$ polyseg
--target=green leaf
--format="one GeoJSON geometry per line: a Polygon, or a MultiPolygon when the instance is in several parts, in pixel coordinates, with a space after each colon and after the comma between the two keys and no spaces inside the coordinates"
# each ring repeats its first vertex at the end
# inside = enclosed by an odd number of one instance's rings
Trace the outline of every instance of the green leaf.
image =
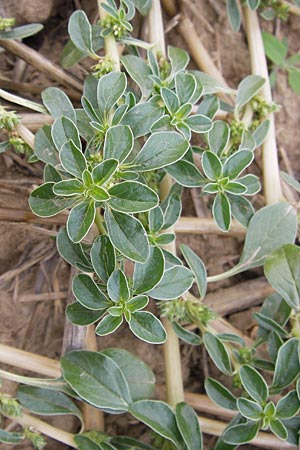
{"type": "Polygon", "coordinates": [[[72,207],[76,203],[76,199],[68,197],[66,198],[58,197],[54,194],[53,189],[54,183],[49,182],[42,185],[32,191],[29,200],[29,205],[31,209],[37,216],[44,217],[51,217],[68,208],[72,207]]]}
{"type": "MultiPolygon", "coordinates": [[[[150,132],[151,128],[158,119],[162,116],[164,112],[164,108],[160,105],[157,98],[153,98],[147,102],[138,104],[129,110],[124,116],[122,123],[125,125],[129,125],[133,133],[135,138],[145,135],[150,132]]],[[[158,97],[160,101],[160,96],[158,96],[158,97]]]]}
{"type": "Polygon", "coordinates": [[[223,169],[223,176],[228,177],[232,180],[238,177],[243,170],[250,165],[254,158],[254,152],[247,150],[240,150],[235,153],[226,160],[223,169]]]}
{"type": "Polygon", "coordinates": [[[287,439],[288,435],[287,429],[279,419],[278,419],[275,418],[270,420],[270,430],[280,439],[285,441],[287,439]]]}
{"type": "Polygon", "coordinates": [[[184,70],[189,62],[189,56],[187,52],[181,49],[172,46],[168,46],[167,50],[169,61],[170,59],[172,69],[172,73],[174,74],[183,70],[184,70]]]}
{"type": "Polygon", "coordinates": [[[126,303],[126,308],[132,313],[143,309],[147,306],[149,302],[149,298],[145,295],[138,295],[140,296],[133,297],[128,301],[126,303]]]}
{"type": "Polygon", "coordinates": [[[132,404],[129,409],[129,412],[135,417],[150,427],[154,431],[170,441],[178,448],[182,448],[183,444],[182,438],[178,429],[174,413],[170,406],[163,402],[154,400],[142,400],[132,404]]]}
{"type": "Polygon", "coordinates": [[[247,423],[239,424],[226,429],[223,435],[224,441],[230,444],[237,444],[237,445],[246,443],[251,441],[255,438],[258,433],[260,426],[259,422],[249,421],[247,423]]]}
{"type": "Polygon", "coordinates": [[[212,127],[212,122],[210,118],[203,116],[199,114],[194,114],[196,115],[191,116],[186,119],[185,118],[185,123],[193,132],[198,133],[205,133],[209,132],[212,127]]]}
{"type": "Polygon", "coordinates": [[[118,167],[118,161],[115,159],[107,159],[93,168],[92,173],[93,182],[98,185],[102,185],[109,181],[116,171],[118,167]]]}
{"type": "Polygon", "coordinates": [[[155,376],[151,369],[141,360],[131,353],[123,349],[117,348],[112,348],[103,350],[101,353],[112,359],[118,366],[122,372],[128,384],[129,390],[133,401],[135,401],[150,397],[155,387],[155,376]]]}
{"type": "Polygon", "coordinates": [[[182,253],[194,275],[198,288],[200,296],[200,299],[203,299],[205,297],[207,286],[207,274],[205,266],[202,261],[187,245],[181,244],[180,248],[182,253]]]}
{"type": "Polygon", "coordinates": [[[247,190],[247,188],[242,184],[238,182],[228,182],[224,187],[225,192],[226,192],[233,195],[239,195],[246,194],[247,190]]]}
{"type": "Polygon", "coordinates": [[[300,95],[300,69],[295,67],[291,67],[288,71],[288,80],[289,84],[292,89],[296,94],[300,95]]]}
{"type": "Polygon", "coordinates": [[[241,82],[238,87],[236,102],[236,108],[240,108],[250,101],[261,89],[262,87],[265,83],[265,79],[260,76],[256,75],[250,75],[245,78],[241,82]]]}
{"type": "Polygon", "coordinates": [[[203,339],[205,347],[208,352],[214,363],[220,371],[226,375],[232,375],[232,369],[229,355],[227,350],[222,341],[216,336],[208,332],[203,334],[203,339]]]}
{"type": "Polygon", "coordinates": [[[88,192],[89,197],[98,202],[98,201],[100,202],[108,200],[110,197],[106,190],[99,186],[95,185],[91,187],[88,192]]]}
{"type": "Polygon", "coordinates": [[[105,309],[112,305],[109,301],[102,291],[101,291],[93,280],[89,275],[85,274],[77,274],[73,279],[72,286],[72,290],[78,302],[88,309],[95,310],[105,309]]]}
{"type": "Polygon", "coordinates": [[[241,196],[237,196],[228,194],[228,198],[230,202],[231,210],[231,212],[234,218],[245,227],[247,228],[251,219],[254,215],[255,211],[251,203],[245,198],[241,196]]]}
{"type": "Polygon", "coordinates": [[[230,88],[224,85],[211,76],[203,72],[192,70],[194,71],[190,71],[196,78],[199,84],[200,83],[203,87],[203,95],[214,94],[219,92],[232,94],[233,90],[230,88]]]}
{"type": "Polygon", "coordinates": [[[70,213],[67,222],[67,232],[71,240],[75,243],[79,242],[86,236],[94,222],[96,211],[94,201],[89,200],[81,203],[73,208],[70,213]]]}
{"type": "Polygon", "coordinates": [[[293,383],[300,373],[300,367],[299,358],[297,357],[298,351],[299,340],[295,338],[291,338],[280,347],[277,358],[275,366],[275,370],[273,378],[272,390],[281,390],[287,387],[292,383],[293,383]]]}
{"type": "Polygon", "coordinates": [[[263,377],[255,369],[248,365],[243,365],[240,369],[239,373],[242,384],[244,388],[253,399],[260,404],[265,404],[268,398],[269,394],[269,390],[267,385],[263,377]]]}
{"type": "Polygon", "coordinates": [[[287,332],[275,321],[268,317],[260,313],[254,313],[253,316],[260,326],[262,326],[265,330],[272,331],[276,333],[280,336],[282,337],[286,337],[287,336],[287,332]]]}
{"type": "Polygon", "coordinates": [[[82,10],[76,10],[71,16],[69,20],[68,29],[69,34],[72,41],[77,48],[83,52],[88,54],[93,55],[94,53],[92,46],[92,28],[90,23],[84,11],[82,10]]]}
{"type": "Polygon", "coordinates": [[[181,105],[183,105],[190,102],[195,92],[196,88],[196,80],[194,76],[190,73],[186,72],[180,72],[176,74],[175,81],[175,85],[176,93],[179,99],[181,105]]]}
{"type": "Polygon", "coordinates": [[[222,163],[221,161],[216,154],[210,151],[206,151],[203,153],[202,160],[202,166],[206,176],[211,180],[217,180],[222,174],[222,163]]]}
{"type": "Polygon", "coordinates": [[[139,311],[132,313],[131,318],[129,322],[129,327],[132,332],[140,339],[146,342],[154,344],[161,344],[165,342],[167,337],[166,332],[160,320],[156,318],[153,314],[147,311],[139,311]]]}
{"type": "Polygon", "coordinates": [[[126,181],[114,185],[109,191],[111,198],[108,202],[111,208],[118,211],[128,213],[132,213],[143,212],[152,209],[157,206],[159,202],[159,198],[155,191],[150,188],[144,184],[134,181],[126,181]]]}
{"type": "Polygon", "coordinates": [[[66,142],[71,140],[75,146],[79,149],[81,149],[81,142],[78,129],[73,121],[67,117],[63,116],[56,118],[52,126],[51,131],[51,135],[54,143],[58,151],[60,151],[62,147],[66,142]]]}
{"type": "MultiPolygon", "coordinates": [[[[213,95],[206,95],[199,105],[197,110],[197,114],[200,114],[210,118],[213,119],[219,108],[219,101],[217,96],[213,95]]],[[[213,123],[213,127],[214,127],[214,123],[219,122],[217,121],[213,123]]],[[[210,151],[213,151],[212,147],[210,151]]]]}
{"type": "Polygon", "coordinates": [[[54,182],[56,183],[62,180],[62,176],[60,174],[52,165],[48,164],[47,163],[44,167],[43,178],[45,183],[50,182],[54,182]]]}
{"type": "Polygon", "coordinates": [[[287,55],[287,51],[288,49],[286,44],[278,39],[274,36],[271,34],[266,32],[262,32],[262,38],[263,40],[264,48],[266,55],[271,61],[280,66],[284,64],[284,61],[287,55]]]}
{"type": "MultiPolygon", "coordinates": [[[[99,436],[95,434],[99,432],[91,431],[93,432],[86,432],[75,435],[74,436],[74,441],[78,449],[79,450],[106,450],[107,448],[102,446],[107,444],[108,437],[105,435],[99,436]]],[[[109,446],[108,450],[114,450],[114,447],[109,446]]]]}
{"type": "Polygon", "coordinates": [[[163,87],[162,87],[160,91],[162,99],[163,100],[168,111],[172,115],[176,113],[180,106],[179,98],[177,96],[173,91],[167,88],[163,87]]]}
{"type": "Polygon", "coordinates": [[[69,180],[58,181],[60,182],[54,184],[53,189],[54,194],[62,196],[71,196],[82,195],[84,191],[84,187],[82,183],[77,179],[67,179],[69,180]]]}
{"type": "Polygon", "coordinates": [[[117,437],[113,437],[110,442],[115,445],[117,445],[118,450],[133,450],[131,449],[138,450],[155,450],[154,447],[153,447],[148,444],[146,444],[130,437],[118,436],[117,437]]]}
{"type": "Polygon", "coordinates": [[[121,57],[121,61],[129,75],[133,79],[140,89],[142,94],[142,99],[147,99],[151,95],[153,86],[153,82],[149,76],[153,74],[150,68],[141,58],[134,55],[126,55],[121,57]]]}
{"type": "Polygon", "coordinates": [[[219,120],[214,122],[212,127],[208,134],[208,139],[210,151],[214,152],[215,153],[219,156],[221,155],[223,151],[226,147],[229,141],[230,135],[230,129],[227,123],[219,120]]]}
{"type": "Polygon", "coordinates": [[[86,326],[94,323],[99,320],[102,315],[104,314],[104,310],[91,310],[86,308],[78,302],[74,302],[73,304],[67,305],[66,312],[67,317],[70,322],[76,325],[82,326],[86,326]]]}
{"type": "Polygon", "coordinates": [[[68,140],[70,141],[65,142],[62,147],[60,153],[60,158],[62,165],[67,172],[73,175],[78,178],[82,178],[83,171],[87,169],[87,163],[85,158],[80,149],[76,146],[72,140],[68,140]]]}
{"type": "Polygon", "coordinates": [[[92,267],[90,262],[83,250],[81,244],[76,244],[71,241],[66,231],[66,228],[61,228],[57,236],[56,243],[58,251],[61,257],[70,264],[85,271],[90,272],[92,271],[92,267]]]}
{"type": "Polygon", "coordinates": [[[227,0],[226,2],[227,12],[230,23],[231,26],[234,32],[235,32],[239,31],[241,23],[241,18],[238,6],[236,0],[227,0]]]}
{"type": "Polygon", "coordinates": [[[265,275],[268,281],[275,290],[277,292],[283,297],[290,307],[297,311],[300,309],[300,248],[293,244],[286,244],[269,255],[265,261],[264,270],[265,275]]]}
{"type": "Polygon", "coordinates": [[[55,87],[50,87],[45,90],[41,93],[43,103],[54,118],[57,118],[63,116],[67,117],[76,123],[76,116],[75,111],[71,102],[67,95],[60,89],[55,87]]]}
{"type": "Polygon", "coordinates": [[[187,151],[189,146],[188,141],[179,133],[171,131],[167,131],[165,132],[158,132],[151,135],[146,142],[136,157],[133,162],[134,166],[134,170],[143,172],[157,169],[172,164],[182,158],[187,151]]]}
{"type": "Polygon", "coordinates": [[[296,415],[298,412],[300,408],[300,402],[299,397],[296,390],[295,390],[288,392],[284,397],[280,398],[276,406],[276,417],[280,419],[288,419],[296,415]]]}
{"type": "Polygon", "coordinates": [[[202,450],[202,446],[203,444],[201,431],[197,415],[191,406],[183,402],[176,405],[176,420],[178,428],[184,441],[186,445],[188,450],[202,450]]]}
{"type": "Polygon", "coordinates": [[[179,220],[181,213],[182,208],[181,201],[180,197],[175,193],[171,192],[169,196],[167,198],[161,205],[162,208],[163,206],[164,219],[164,223],[162,228],[163,230],[167,229],[172,226],[179,220]]]}
{"type": "Polygon", "coordinates": [[[201,338],[195,333],[189,331],[180,325],[176,322],[172,322],[172,326],[175,332],[180,339],[190,345],[199,346],[202,342],[201,338]]]}
{"type": "Polygon", "coordinates": [[[89,99],[84,96],[82,96],[81,101],[83,108],[86,114],[91,121],[95,122],[99,125],[101,122],[101,118],[99,114],[100,113],[97,113],[93,106],[89,100],[89,99]]]}
{"type": "Polygon", "coordinates": [[[125,74],[120,72],[112,72],[108,74],[101,77],[98,83],[97,92],[98,106],[101,113],[105,118],[123,94],[125,91],[127,83],[125,74]]]}
{"type": "Polygon", "coordinates": [[[23,407],[24,407],[36,414],[43,415],[67,415],[71,414],[77,416],[82,422],[82,416],[81,412],[74,403],[68,396],[61,392],[43,388],[30,386],[19,386],[17,393],[17,398],[23,407]]]}
{"type": "Polygon", "coordinates": [[[252,10],[256,10],[260,4],[260,1],[262,0],[247,0],[247,2],[249,6],[252,10]]]}
{"type": "Polygon", "coordinates": [[[54,144],[51,134],[51,125],[45,125],[37,131],[35,135],[34,146],[34,152],[40,161],[42,161],[47,164],[51,164],[52,166],[56,166],[59,162],[59,154],[54,144]]]}
{"type": "Polygon", "coordinates": [[[159,207],[161,206],[157,206],[157,207],[149,211],[149,216],[148,214],[149,220],[149,229],[151,232],[155,232],[160,231],[164,223],[164,216],[161,208],[159,207]]]}
{"type": "Polygon", "coordinates": [[[219,228],[223,231],[228,231],[230,227],[231,221],[231,207],[228,198],[225,194],[221,193],[218,193],[215,198],[214,200],[213,207],[213,216],[216,223],[219,228]]]}
{"type": "Polygon", "coordinates": [[[128,301],[130,297],[130,292],[128,286],[127,278],[122,270],[114,270],[110,276],[107,283],[107,289],[110,299],[117,303],[124,301],[128,301]]]}
{"type": "Polygon", "coordinates": [[[256,421],[260,419],[262,415],[263,410],[261,406],[257,403],[253,401],[246,398],[239,398],[238,397],[237,402],[238,409],[242,416],[250,420],[252,420],[256,421]]]}
{"type": "Polygon", "coordinates": [[[116,159],[121,163],[125,160],[132,150],[134,142],[133,134],[129,126],[125,125],[115,125],[117,126],[110,127],[106,133],[104,145],[104,159],[112,158],[116,159]]]}
{"type": "Polygon", "coordinates": [[[175,234],[173,233],[162,233],[164,234],[160,234],[154,238],[152,238],[156,245],[163,246],[167,245],[173,242],[175,238],[175,234]]]}
{"type": "Polygon", "coordinates": [[[103,281],[107,281],[109,277],[115,269],[116,265],[116,257],[114,248],[108,236],[100,235],[95,240],[92,246],[91,253],[91,258],[94,269],[96,273],[103,281]]]}
{"type": "Polygon", "coordinates": [[[23,39],[32,35],[36,34],[44,28],[45,27],[41,24],[37,23],[33,23],[13,28],[12,30],[0,32],[0,39],[5,40],[11,39],[15,40],[16,39],[23,39]]]}
{"type": "Polygon", "coordinates": [[[173,177],[176,182],[183,186],[188,187],[198,187],[203,186],[204,182],[204,178],[198,169],[194,164],[183,159],[182,159],[174,163],[165,167],[165,171],[172,177],[173,177]]]}
{"type": "Polygon", "coordinates": [[[222,408],[228,409],[233,411],[237,410],[237,400],[235,396],[224,386],[218,381],[208,377],[205,381],[205,389],[207,394],[212,401],[222,408]]]}
{"type": "Polygon", "coordinates": [[[117,316],[113,316],[110,314],[108,314],[99,322],[95,329],[95,333],[100,336],[105,336],[112,333],[118,329],[121,325],[123,322],[123,318],[122,314],[117,316]]]}
{"type": "Polygon", "coordinates": [[[286,202],[282,202],[277,204],[272,205],[262,208],[254,215],[249,224],[243,251],[239,264],[248,268],[246,269],[257,267],[263,264],[266,258],[271,252],[285,244],[294,242],[297,230],[297,224],[296,213],[293,207],[286,202]]]}
{"type": "Polygon", "coordinates": [[[1,429],[0,430],[0,442],[10,444],[16,444],[20,442],[24,439],[24,435],[23,433],[15,432],[9,432],[5,430],[1,429]]]}
{"type": "Polygon", "coordinates": [[[255,141],[255,146],[256,148],[262,145],[268,134],[270,126],[270,121],[268,120],[266,120],[260,124],[255,130],[253,133],[253,137],[255,141]]]}
{"type": "Polygon", "coordinates": [[[149,249],[149,255],[145,263],[136,263],[134,267],[133,282],[133,289],[135,294],[141,294],[150,290],[154,288],[159,283],[163,276],[164,272],[164,258],[162,250],[158,247],[150,246],[149,249]]]}
{"type": "Polygon", "coordinates": [[[160,282],[156,286],[156,287],[148,292],[149,296],[155,299],[162,300],[171,300],[179,297],[189,290],[194,280],[193,275],[191,271],[185,267],[181,266],[175,266],[165,272],[160,282]]]}
{"type": "Polygon", "coordinates": [[[282,420],[282,422],[287,430],[288,434],[287,441],[291,444],[297,446],[299,446],[299,442],[300,440],[299,435],[300,421],[300,417],[294,417],[294,418],[286,420],[282,420]]]}
{"type": "Polygon", "coordinates": [[[128,410],[128,406],[132,403],[132,399],[129,390],[128,384],[122,372],[116,363],[110,358],[104,354],[90,351],[81,350],[77,350],[67,353],[61,360],[62,375],[65,380],[81,398],[96,407],[101,408],[107,408],[111,410],[128,410]]]}
{"type": "Polygon", "coordinates": [[[287,173],[286,173],[282,171],[280,172],[281,176],[286,183],[292,187],[298,192],[300,193],[300,184],[297,180],[287,173]]]}
{"type": "Polygon", "coordinates": [[[258,177],[254,175],[250,174],[248,174],[238,179],[238,181],[239,183],[244,185],[247,189],[246,193],[243,195],[253,195],[260,191],[261,187],[261,185],[258,177]]]}
{"type": "Polygon", "coordinates": [[[134,217],[106,208],[105,215],[105,222],[107,226],[108,234],[112,243],[123,255],[132,260],[140,263],[146,262],[149,255],[149,245],[145,229],[139,220],[134,217]]]}

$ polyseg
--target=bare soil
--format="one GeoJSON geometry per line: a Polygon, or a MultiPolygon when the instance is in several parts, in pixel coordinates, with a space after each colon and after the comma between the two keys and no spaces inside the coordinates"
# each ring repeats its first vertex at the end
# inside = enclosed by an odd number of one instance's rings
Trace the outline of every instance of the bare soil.
{"type": "MultiPolygon", "coordinates": [[[[55,250],[55,244],[52,238],[42,233],[33,224],[0,222],[0,283],[1,287],[0,320],[0,342],[42,355],[58,359],[61,354],[65,324],[64,311],[67,299],[41,301],[23,301],[24,295],[68,291],[70,270],[67,264],[59,259],[55,250]],[[32,265],[24,270],[24,264],[31,261],[32,265]]],[[[250,73],[249,55],[244,31],[234,34],[229,27],[225,12],[219,15],[213,5],[221,2],[201,0],[183,1],[183,7],[194,23],[197,31],[229,85],[236,88],[242,78],[250,73]]],[[[300,99],[288,88],[286,75],[279,72],[274,98],[282,107],[280,112],[276,114],[276,126],[279,148],[283,148],[286,158],[281,164],[283,170],[287,170],[287,160],[296,178],[300,179],[300,132],[299,121],[300,99]]],[[[0,156],[0,208],[26,208],[28,195],[33,186],[40,182],[42,171],[41,165],[30,166],[15,160],[11,152],[0,156]]],[[[87,4],[91,19],[96,18],[96,11],[89,1],[57,1],[51,15],[45,12],[45,28],[38,36],[28,39],[27,43],[54,62],[59,63],[60,54],[67,39],[67,21],[75,6],[87,4]]],[[[232,266],[238,259],[242,246],[242,239],[228,237],[181,235],[177,241],[190,245],[202,258],[211,274],[220,272],[232,266]]],[[[136,340],[125,326],[110,337],[98,339],[98,348],[121,347],[134,352],[154,370],[159,385],[164,385],[164,370],[161,346],[152,346],[136,340]]],[[[192,392],[204,393],[203,383],[205,376],[221,377],[201,348],[193,348],[181,343],[183,369],[185,389],[192,392]]],[[[54,84],[52,80],[32,67],[23,63],[7,52],[0,53],[0,72],[9,79],[32,83],[45,88],[54,84]]],[[[125,434],[149,440],[149,435],[144,427],[127,415],[105,417],[106,431],[113,434],[125,434]]],[[[291,15],[285,24],[277,25],[278,37],[287,36],[292,54],[299,52],[300,33],[299,18],[291,15]]],[[[229,315],[228,320],[247,335],[254,334],[252,309],[229,315]]],[[[194,201],[189,191],[184,193],[184,216],[195,216],[200,204],[202,215],[209,214],[205,202],[194,201]]],[[[260,276],[260,270],[209,286],[210,292],[260,276]]],[[[50,422],[74,433],[79,425],[73,418],[51,418],[50,422]]],[[[167,33],[167,43],[180,47],[187,48],[176,28],[167,33]]],[[[89,60],[69,70],[77,76],[83,78],[89,67],[89,60]]],[[[28,450],[33,447],[26,442],[13,446],[0,445],[2,450],[28,450]]],[[[63,450],[69,447],[47,439],[46,450],[63,450]]],[[[14,15],[21,21],[19,2],[11,2],[9,14],[14,15]]],[[[206,450],[213,449],[216,439],[205,435],[206,450]]],[[[4,389],[14,393],[15,384],[4,381],[4,389]]],[[[23,92],[18,94],[37,100],[39,98],[23,92]]],[[[38,9],[39,1],[26,1],[38,9]]],[[[263,27],[270,30],[271,24],[263,22],[263,27]]],[[[262,206],[262,199],[258,196],[257,204],[262,206]]],[[[46,228],[57,231],[56,226],[46,228]]],[[[244,446],[250,450],[258,447],[244,446]]],[[[190,68],[196,67],[192,60],[190,68]]],[[[170,21],[166,16],[165,25],[170,21]]],[[[260,174],[259,163],[256,169],[260,174]]],[[[21,373],[17,368],[12,370],[21,373]]]]}

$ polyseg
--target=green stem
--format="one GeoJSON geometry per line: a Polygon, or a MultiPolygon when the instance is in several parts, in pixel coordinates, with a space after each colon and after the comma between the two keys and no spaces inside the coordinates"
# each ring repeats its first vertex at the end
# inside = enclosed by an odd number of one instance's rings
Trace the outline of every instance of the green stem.
{"type": "MultiPolygon", "coordinates": [[[[181,362],[179,342],[178,338],[172,326],[171,322],[168,319],[164,318],[162,320],[166,330],[168,338],[164,346],[164,356],[166,376],[166,388],[167,402],[172,406],[184,401],[184,397],[181,362]]],[[[156,50],[161,52],[164,56],[166,54],[165,47],[164,32],[160,0],[153,0],[149,18],[149,28],[150,42],[156,45],[156,50]]],[[[160,186],[160,194],[162,200],[168,195],[172,185],[172,178],[166,174],[160,186]]],[[[168,246],[168,250],[175,254],[176,252],[176,248],[174,242],[168,246]]],[[[167,231],[172,232],[174,231],[173,227],[167,231]]]]}
{"type": "MultiPolygon", "coordinates": [[[[267,205],[279,202],[284,200],[281,188],[279,165],[278,160],[276,140],[274,119],[274,115],[272,112],[268,117],[270,124],[270,128],[267,136],[263,144],[262,149],[264,188],[265,202],[267,205]]],[[[262,89],[262,95],[267,103],[272,103],[272,96],[267,65],[259,22],[256,12],[245,6],[243,10],[244,12],[244,18],[251,60],[252,73],[264,77],[266,82],[262,89]]]]}

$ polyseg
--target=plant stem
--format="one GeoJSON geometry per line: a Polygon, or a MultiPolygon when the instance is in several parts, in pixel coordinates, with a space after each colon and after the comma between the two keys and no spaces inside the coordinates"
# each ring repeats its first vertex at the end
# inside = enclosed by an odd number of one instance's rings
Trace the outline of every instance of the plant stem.
{"type": "MultiPolygon", "coordinates": [[[[111,36],[108,36],[104,39],[105,43],[105,50],[106,56],[109,56],[112,60],[114,64],[114,70],[116,71],[120,71],[120,61],[117,43],[113,35],[109,35],[111,36]]],[[[106,3],[106,0],[97,0],[100,18],[102,20],[106,17],[107,13],[101,6],[101,5],[106,3]]]]}
{"type": "MultiPolygon", "coordinates": [[[[179,342],[178,338],[171,324],[168,319],[164,318],[162,320],[167,332],[167,340],[164,346],[164,356],[166,376],[166,384],[167,402],[172,406],[174,406],[184,400],[181,362],[179,342]]],[[[149,16],[149,30],[150,42],[156,45],[156,50],[161,52],[164,56],[166,54],[165,47],[164,32],[160,0],[153,0],[151,10],[149,16]]],[[[160,186],[160,196],[162,200],[168,195],[172,185],[172,180],[169,175],[165,175],[160,186]]],[[[170,251],[175,254],[176,252],[175,242],[166,247],[170,251]]],[[[168,232],[173,232],[174,228],[172,227],[168,232]]]]}
{"type": "Polygon", "coordinates": [[[13,347],[0,344],[0,362],[34,372],[50,377],[59,378],[61,375],[59,362],[55,360],[42,356],[27,352],[13,347]]]}
{"type": "Polygon", "coordinates": [[[20,416],[12,416],[4,415],[8,418],[22,425],[23,426],[28,427],[47,436],[67,445],[71,446],[73,448],[78,448],[74,441],[74,437],[72,434],[59,429],[39,419],[28,414],[23,414],[20,416]]]}
{"type": "Polygon", "coordinates": [[[34,135],[26,126],[21,123],[19,123],[16,128],[17,131],[19,135],[27,145],[33,149],[34,149],[34,135]]]}
{"type": "Polygon", "coordinates": [[[288,7],[288,11],[293,14],[298,15],[300,15],[300,8],[294,5],[287,1],[282,0],[281,3],[286,6],[288,7]]]}
{"type": "MultiPolygon", "coordinates": [[[[270,121],[270,128],[267,136],[262,146],[263,171],[265,202],[267,205],[279,202],[284,199],[281,188],[277,149],[275,132],[274,115],[272,112],[268,117],[270,121]]],[[[265,101],[268,103],[272,103],[272,96],[267,65],[259,22],[256,12],[246,6],[243,8],[244,18],[249,47],[252,70],[253,74],[259,75],[265,78],[266,82],[261,91],[265,101]]]]}

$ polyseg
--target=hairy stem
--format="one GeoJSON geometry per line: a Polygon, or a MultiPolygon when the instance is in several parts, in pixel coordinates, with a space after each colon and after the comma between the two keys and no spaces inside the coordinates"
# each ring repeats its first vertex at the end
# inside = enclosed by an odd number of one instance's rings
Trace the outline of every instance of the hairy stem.
{"type": "MultiPolygon", "coordinates": [[[[172,325],[167,318],[163,318],[163,323],[167,332],[168,337],[166,342],[164,345],[164,354],[166,377],[166,386],[167,400],[170,405],[174,406],[184,400],[180,350],[178,337],[174,331],[172,325]]],[[[157,51],[159,51],[165,56],[165,47],[164,32],[160,0],[153,0],[149,18],[149,28],[150,42],[155,44],[157,51]]],[[[172,185],[172,178],[166,174],[160,186],[160,194],[162,200],[168,195],[172,185]]],[[[168,250],[176,254],[176,248],[174,242],[168,246],[168,250]]],[[[172,232],[174,231],[173,227],[168,231],[172,232]]]]}
{"type": "MultiPolygon", "coordinates": [[[[263,172],[264,184],[265,204],[270,204],[279,202],[283,200],[283,196],[281,188],[277,149],[275,132],[274,115],[272,112],[268,117],[270,121],[270,128],[265,141],[262,146],[263,172]]],[[[243,10],[244,14],[244,18],[251,60],[252,73],[264,77],[266,82],[261,91],[265,101],[268,103],[272,103],[272,97],[268,71],[260,27],[257,15],[257,13],[246,6],[243,10]]]]}

